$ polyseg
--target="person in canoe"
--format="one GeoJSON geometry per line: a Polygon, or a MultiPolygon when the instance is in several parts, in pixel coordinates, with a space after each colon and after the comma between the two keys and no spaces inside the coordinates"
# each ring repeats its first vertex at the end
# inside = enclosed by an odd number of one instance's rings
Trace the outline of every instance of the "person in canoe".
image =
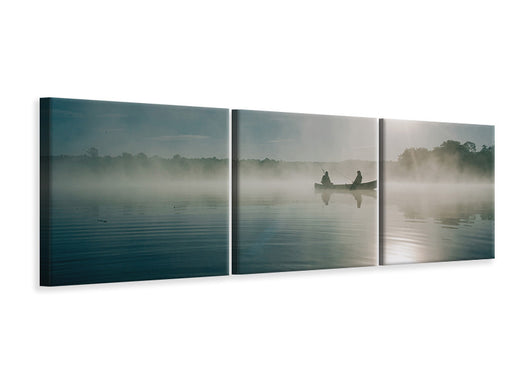
{"type": "Polygon", "coordinates": [[[325,186],[329,186],[333,185],[329,177],[328,172],[329,171],[325,171],[325,172],[321,179],[321,184],[325,186]]]}
{"type": "Polygon", "coordinates": [[[358,185],[362,183],[362,175],[360,171],[358,169],[357,174],[357,175],[355,179],[350,188],[351,190],[356,189],[358,185]]]}

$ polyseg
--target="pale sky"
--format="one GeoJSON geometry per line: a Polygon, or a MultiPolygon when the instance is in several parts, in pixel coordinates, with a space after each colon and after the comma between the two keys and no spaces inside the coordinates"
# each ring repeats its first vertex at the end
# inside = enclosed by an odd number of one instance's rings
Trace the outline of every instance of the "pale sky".
{"type": "Polygon", "coordinates": [[[335,162],[346,160],[366,160],[377,161],[378,137],[378,119],[334,116],[254,111],[241,110],[237,112],[239,117],[238,124],[238,153],[239,159],[261,159],[268,158],[277,160],[296,161],[335,162]]]}
{"type": "Polygon", "coordinates": [[[184,157],[196,158],[207,157],[228,158],[228,110],[224,109],[113,102],[82,100],[50,98],[50,155],[82,155],[90,147],[98,148],[100,156],[107,155],[116,156],[126,152],[134,154],[142,152],[149,156],[156,155],[167,158],[178,154],[184,157]]]}
{"type": "Polygon", "coordinates": [[[462,144],[468,141],[475,143],[478,151],[484,145],[489,146],[494,145],[494,126],[486,125],[459,124],[451,123],[426,122],[384,119],[384,161],[397,160],[399,155],[406,149],[413,147],[423,147],[430,150],[448,140],[460,141],[462,144]]]}

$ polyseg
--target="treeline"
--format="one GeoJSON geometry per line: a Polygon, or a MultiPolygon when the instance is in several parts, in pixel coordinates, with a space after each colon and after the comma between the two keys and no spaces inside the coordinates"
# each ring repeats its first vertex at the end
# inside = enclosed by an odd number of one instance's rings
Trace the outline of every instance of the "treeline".
{"type": "Polygon", "coordinates": [[[172,181],[178,179],[182,180],[189,179],[212,180],[227,177],[228,173],[228,160],[214,157],[204,158],[187,158],[177,155],[171,158],[164,158],[157,156],[148,157],[145,153],[132,154],[127,153],[117,156],[101,156],[94,150],[89,149],[85,155],[71,156],[65,155],[51,156],[51,171],[53,176],[64,181],[68,179],[85,179],[89,178],[102,179],[155,179],[172,181]]]}
{"type": "MultiPolygon", "coordinates": [[[[124,153],[118,156],[100,156],[96,148],[89,148],[84,155],[64,155],[54,156],[50,158],[52,176],[56,182],[76,182],[80,180],[102,180],[106,181],[125,180],[144,180],[149,179],[161,181],[186,180],[216,180],[228,177],[228,159],[219,159],[215,157],[203,158],[188,158],[176,155],[171,158],[164,158],[157,156],[148,157],[145,153],[134,154],[124,153]]],[[[350,160],[339,162],[295,162],[274,160],[266,158],[262,160],[254,159],[246,159],[237,161],[239,176],[251,179],[306,179],[312,182],[319,182],[324,170],[328,170],[333,183],[346,183],[352,181],[356,176],[356,171],[361,170],[364,182],[376,179],[377,171],[377,162],[350,160]]]]}
{"type": "Polygon", "coordinates": [[[392,179],[403,179],[421,181],[441,181],[494,180],[494,146],[488,146],[484,145],[478,151],[475,144],[468,141],[462,144],[459,141],[449,140],[443,142],[441,145],[430,150],[426,148],[409,148],[399,155],[397,162],[387,162],[386,173],[384,177],[392,179]]]}

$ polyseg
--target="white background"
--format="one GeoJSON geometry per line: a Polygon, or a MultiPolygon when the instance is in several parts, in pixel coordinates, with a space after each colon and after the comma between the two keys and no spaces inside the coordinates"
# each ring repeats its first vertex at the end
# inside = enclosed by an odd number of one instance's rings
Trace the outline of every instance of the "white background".
{"type": "Polygon", "coordinates": [[[191,382],[252,383],[272,382],[423,383],[511,383],[511,238],[508,231],[511,121],[511,14],[504,1],[429,1],[279,2],[203,1],[78,1],[4,1],[0,7],[0,125],[2,134],[1,249],[0,381],[6,383],[186,383],[191,382]],[[496,261],[486,261],[160,281],[57,288],[38,288],[38,98],[45,96],[220,107],[489,124],[496,124],[496,261]]]}

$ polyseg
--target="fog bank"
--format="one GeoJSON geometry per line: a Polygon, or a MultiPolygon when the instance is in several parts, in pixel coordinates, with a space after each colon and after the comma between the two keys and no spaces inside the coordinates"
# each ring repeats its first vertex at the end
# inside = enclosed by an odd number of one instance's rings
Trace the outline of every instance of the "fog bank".
{"type": "Polygon", "coordinates": [[[237,175],[240,182],[247,183],[252,182],[256,183],[260,182],[269,183],[279,183],[283,181],[292,182],[296,182],[319,183],[324,171],[328,171],[331,181],[336,184],[352,183],[355,178],[359,169],[363,176],[363,182],[377,179],[377,162],[372,161],[350,160],[339,162],[300,162],[278,161],[270,159],[263,160],[241,160],[235,163],[237,167],[237,175]]]}

